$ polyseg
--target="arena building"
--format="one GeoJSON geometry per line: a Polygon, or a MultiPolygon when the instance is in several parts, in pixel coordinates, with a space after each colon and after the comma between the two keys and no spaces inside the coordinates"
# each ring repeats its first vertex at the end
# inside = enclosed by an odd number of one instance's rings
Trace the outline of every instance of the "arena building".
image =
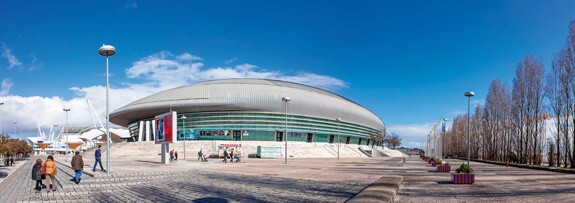
{"type": "Polygon", "coordinates": [[[178,140],[218,140],[251,141],[284,141],[285,137],[290,141],[337,143],[337,138],[339,134],[341,143],[364,145],[381,145],[385,134],[385,125],[381,119],[372,112],[350,100],[328,91],[301,84],[283,81],[264,79],[223,79],[196,83],[160,92],[133,102],[112,112],[110,116],[110,122],[129,128],[131,138],[127,141],[153,141],[154,117],[172,110],[177,112],[178,140]],[[282,97],[291,97],[290,101],[283,101],[282,97]],[[286,122],[287,115],[287,136],[284,133],[286,122]]]}

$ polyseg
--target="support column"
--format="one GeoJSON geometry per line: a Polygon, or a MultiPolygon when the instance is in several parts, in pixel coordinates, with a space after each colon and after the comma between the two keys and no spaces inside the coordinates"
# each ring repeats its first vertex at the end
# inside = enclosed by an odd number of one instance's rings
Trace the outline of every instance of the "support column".
{"type": "Polygon", "coordinates": [[[140,121],[139,126],[139,128],[138,141],[142,141],[142,136],[144,128],[144,122],[142,121],[140,121]]]}
{"type": "Polygon", "coordinates": [[[152,136],[151,140],[154,141],[155,141],[155,132],[156,126],[155,125],[155,121],[150,122],[152,123],[152,127],[151,132],[152,130],[152,136]]]}
{"type": "Polygon", "coordinates": [[[170,153],[169,152],[169,143],[162,143],[161,146],[161,163],[164,164],[169,164],[170,153]]]}
{"type": "Polygon", "coordinates": [[[150,126],[150,121],[146,121],[145,123],[146,127],[146,134],[145,141],[149,141],[150,140],[150,136],[151,132],[149,131],[151,131],[150,126]]]}

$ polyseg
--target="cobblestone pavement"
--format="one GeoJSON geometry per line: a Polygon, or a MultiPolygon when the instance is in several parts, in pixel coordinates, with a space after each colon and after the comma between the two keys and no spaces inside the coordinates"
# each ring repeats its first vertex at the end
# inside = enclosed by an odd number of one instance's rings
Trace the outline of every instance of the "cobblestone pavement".
{"type": "MultiPolygon", "coordinates": [[[[63,157],[56,157],[59,166],[57,192],[34,194],[33,189],[34,182],[30,178],[31,161],[27,162],[0,184],[0,202],[38,202],[42,201],[99,202],[342,202],[354,196],[366,186],[383,177],[404,177],[398,192],[396,202],[548,202],[552,200],[556,202],[572,202],[575,198],[575,174],[569,174],[472,162],[477,177],[474,185],[452,185],[450,173],[438,173],[417,157],[408,158],[404,164],[402,158],[338,159],[290,159],[288,164],[283,164],[284,160],[270,159],[246,159],[239,163],[223,163],[217,159],[206,162],[198,162],[194,159],[177,161],[168,165],[159,164],[157,160],[138,159],[134,160],[116,160],[111,162],[112,173],[87,172],[79,185],[69,181],[74,171],[64,161],[63,157]]],[[[452,171],[464,161],[460,160],[448,160],[452,165],[452,171]]],[[[90,164],[94,161],[86,157],[84,162],[90,164]]],[[[86,165],[87,170],[92,168],[86,165]]]]}
{"type": "MultiPolygon", "coordinates": [[[[451,173],[441,173],[435,172],[435,168],[424,162],[419,158],[413,157],[407,161],[405,170],[400,173],[404,178],[397,197],[397,202],[575,202],[575,174],[569,174],[539,170],[513,167],[507,167],[498,165],[475,162],[471,162],[476,177],[474,185],[455,185],[451,183],[451,173]]],[[[451,164],[451,172],[467,161],[451,159],[446,161],[451,164]]]]}
{"type": "Polygon", "coordinates": [[[114,173],[108,174],[98,173],[94,178],[89,174],[83,174],[81,183],[77,185],[69,180],[73,174],[73,170],[58,160],[58,191],[48,193],[44,190],[40,193],[33,193],[34,181],[29,178],[33,161],[29,161],[0,185],[0,202],[43,202],[47,201],[62,202],[194,202],[337,202],[344,201],[352,197],[365,187],[365,183],[349,182],[334,182],[256,175],[234,174],[196,170],[187,170],[175,172],[114,173]]]}

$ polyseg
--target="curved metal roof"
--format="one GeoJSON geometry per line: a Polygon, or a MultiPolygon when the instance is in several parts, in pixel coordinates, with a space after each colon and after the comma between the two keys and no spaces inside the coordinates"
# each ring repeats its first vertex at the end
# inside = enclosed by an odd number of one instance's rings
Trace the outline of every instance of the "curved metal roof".
{"type": "Polygon", "coordinates": [[[266,79],[244,79],[228,79],[207,81],[184,86],[160,92],[138,100],[114,111],[110,116],[110,121],[119,125],[126,126],[130,123],[141,120],[151,118],[157,115],[167,112],[171,109],[180,113],[214,112],[229,111],[241,111],[285,113],[283,98],[287,96],[292,99],[288,103],[288,114],[323,118],[330,119],[341,118],[343,122],[355,123],[373,128],[384,132],[385,125],[380,118],[370,111],[350,100],[325,90],[301,84],[283,81],[266,79]]]}

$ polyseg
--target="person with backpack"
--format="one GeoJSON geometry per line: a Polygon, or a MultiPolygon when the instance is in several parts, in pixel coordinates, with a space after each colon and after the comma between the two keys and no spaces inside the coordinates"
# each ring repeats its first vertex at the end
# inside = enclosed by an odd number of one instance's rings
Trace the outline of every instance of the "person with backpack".
{"type": "Polygon", "coordinates": [[[47,188],[47,192],[50,192],[50,190],[55,191],[56,191],[56,180],[55,176],[57,175],[57,170],[55,162],[52,155],[49,155],[47,158],[46,162],[44,164],[46,176],[46,181],[47,185],[50,185],[51,189],[49,188],[47,188]],[[50,184],[47,183],[50,182],[50,184]]]}
{"type": "Polygon", "coordinates": [[[34,188],[35,193],[37,193],[41,191],[42,187],[42,166],[42,160],[41,158],[37,158],[35,163],[32,169],[32,180],[34,180],[36,181],[35,190],[34,188]]]}

